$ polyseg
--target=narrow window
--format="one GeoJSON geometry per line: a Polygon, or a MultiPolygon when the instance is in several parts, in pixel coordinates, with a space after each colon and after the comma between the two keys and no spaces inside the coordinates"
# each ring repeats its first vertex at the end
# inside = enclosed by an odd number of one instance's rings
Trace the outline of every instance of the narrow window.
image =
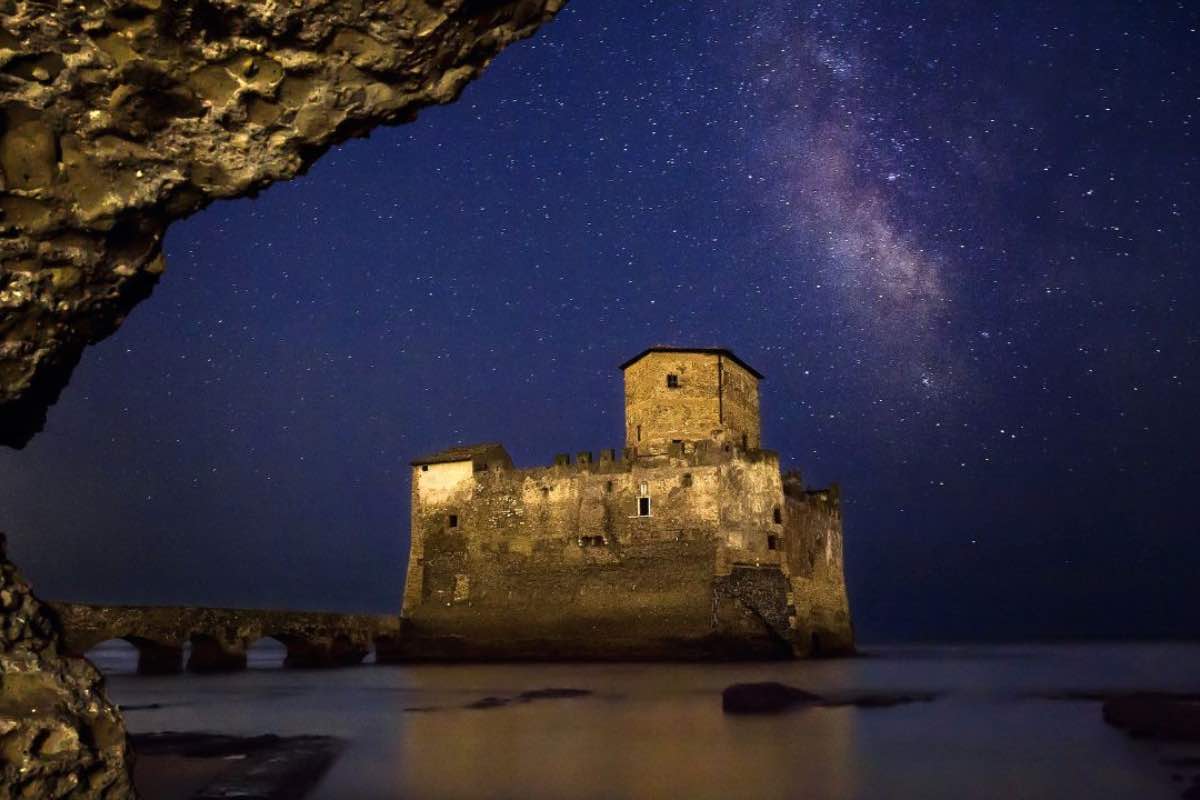
{"type": "Polygon", "coordinates": [[[666,384],[668,388],[678,388],[679,386],[678,376],[675,374],[668,374],[666,377],[666,384]]]}
{"type": "Polygon", "coordinates": [[[773,519],[776,524],[782,524],[782,516],[780,507],[776,506],[773,512],[773,519]]]}
{"type": "Polygon", "coordinates": [[[636,427],[636,440],[640,442],[642,437],[642,427],[639,423],[636,427]]]}
{"type": "Polygon", "coordinates": [[[606,482],[605,487],[605,493],[612,493],[614,486],[611,480],[606,482]]]}
{"type": "Polygon", "coordinates": [[[450,514],[448,517],[448,527],[453,528],[458,527],[458,516],[455,514],[450,514]]]}
{"type": "Polygon", "coordinates": [[[681,478],[680,484],[684,487],[688,487],[692,486],[693,480],[691,473],[685,473],[681,478]]]}
{"type": "Polygon", "coordinates": [[[638,500],[638,516],[646,517],[650,516],[650,497],[640,497],[638,500]]]}
{"type": "Polygon", "coordinates": [[[742,435],[742,448],[745,450],[749,449],[748,446],[748,435],[744,433],[742,435]]]}
{"type": "Polygon", "coordinates": [[[767,544],[768,550],[778,550],[779,541],[777,536],[773,535],[768,535],[767,540],[767,544]]]}
{"type": "Polygon", "coordinates": [[[548,487],[543,487],[541,491],[544,498],[548,498],[550,492],[550,488],[548,487]]]}
{"type": "Polygon", "coordinates": [[[421,469],[423,472],[427,472],[430,466],[426,465],[421,465],[421,469]]]}

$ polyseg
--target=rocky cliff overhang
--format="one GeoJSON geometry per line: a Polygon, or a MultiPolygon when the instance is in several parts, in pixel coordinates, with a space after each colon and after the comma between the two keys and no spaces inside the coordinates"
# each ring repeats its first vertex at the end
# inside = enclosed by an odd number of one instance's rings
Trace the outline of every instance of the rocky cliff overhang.
{"type": "Polygon", "coordinates": [[[217,199],[243,196],[299,174],[332,145],[382,124],[411,121],[421,107],[450,101],[506,45],[529,34],[561,8],[563,0],[61,0],[0,0],[0,191],[0,444],[22,447],[40,428],[86,346],[112,334],[132,307],[149,294],[164,267],[161,245],[166,226],[217,199]]]}

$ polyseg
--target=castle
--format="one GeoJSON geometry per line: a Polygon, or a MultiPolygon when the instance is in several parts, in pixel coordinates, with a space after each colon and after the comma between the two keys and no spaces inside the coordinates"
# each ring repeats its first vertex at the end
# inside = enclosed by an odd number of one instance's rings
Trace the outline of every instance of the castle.
{"type": "Polygon", "coordinates": [[[805,489],[797,473],[781,474],[777,454],[760,446],[759,373],[727,349],[652,347],[624,363],[626,444],[623,453],[559,455],[552,466],[519,469],[500,443],[451,448],[413,461],[410,555],[402,611],[401,657],[417,659],[635,659],[784,658],[852,652],[853,633],[843,572],[842,522],[838,488],[805,489]]]}

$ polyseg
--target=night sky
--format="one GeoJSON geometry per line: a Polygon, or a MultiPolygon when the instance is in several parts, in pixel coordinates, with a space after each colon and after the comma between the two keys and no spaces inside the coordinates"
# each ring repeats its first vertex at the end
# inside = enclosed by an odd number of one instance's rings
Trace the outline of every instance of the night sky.
{"type": "Polygon", "coordinates": [[[650,3],[578,0],[533,39],[513,46],[454,104],[333,150],[304,177],[245,200],[219,203],[169,231],[167,275],[115,336],[88,351],[42,434],[25,451],[0,451],[0,523],[16,560],[46,598],[389,611],[399,608],[407,547],[409,459],[450,444],[501,438],[520,466],[549,463],[556,452],[622,446],[621,361],[653,343],[730,347],[763,373],[764,442],[816,483],[842,483],[850,599],[861,640],[1200,635],[1200,415],[1200,212],[1198,143],[1200,12],[1185,3],[1004,4],[994,10],[957,3],[650,3]]]}

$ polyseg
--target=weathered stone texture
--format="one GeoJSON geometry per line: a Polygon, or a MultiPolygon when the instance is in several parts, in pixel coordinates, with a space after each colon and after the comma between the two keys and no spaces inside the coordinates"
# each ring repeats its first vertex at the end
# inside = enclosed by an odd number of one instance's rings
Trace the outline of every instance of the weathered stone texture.
{"type": "Polygon", "coordinates": [[[300,173],[333,143],[367,132],[374,124],[410,121],[423,106],[448,102],[508,43],[530,34],[566,0],[296,0],[284,3],[249,0],[87,0],[48,5],[27,0],[0,0],[0,421],[0,443],[20,447],[43,425],[46,407],[53,403],[85,346],[112,333],[131,308],[149,293],[164,267],[160,244],[167,224],[217,199],[245,195],[300,173]]]}
{"type": "Polygon", "coordinates": [[[839,487],[835,484],[828,489],[806,490],[796,474],[785,476],[784,487],[785,496],[783,545],[794,601],[798,642],[812,655],[838,654],[853,647],[854,635],[844,574],[843,528],[839,487]]]}
{"type": "Polygon", "coordinates": [[[815,632],[825,653],[847,652],[853,647],[841,578],[839,561],[824,561],[814,570],[809,554],[831,547],[840,559],[840,517],[801,510],[785,525],[784,496],[777,457],[769,451],[732,453],[715,445],[699,446],[687,454],[525,469],[473,469],[469,462],[417,465],[413,474],[412,548],[404,604],[404,638],[394,657],[421,659],[454,658],[600,658],[783,657],[810,652],[815,632]],[[651,499],[651,515],[639,516],[639,497],[651,499]]]}
{"type": "Polygon", "coordinates": [[[3,553],[3,538],[0,534],[0,798],[100,798],[114,800],[132,797],[131,757],[122,721],[115,707],[105,698],[101,676],[86,660],[64,656],[54,615],[37,599],[3,553]]]}
{"type": "Polygon", "coordinates": [[[792,475],[786,488],[775,452],[742,446],[741,435],[758,437],[758,379],[749,369],[718,352],[653,352],[625,365],[627,431],[642,426],[642,440],[617,461],[609,450],[598,460],[583,452],[573,465],[564,454],[552,466],[518,470],[496,444],[457,449],[414,461],[410,558],[403,606],[404,634],[392,658],[686,658],[783,657],[850,652],[854,646],[842,569],[841,518],[835,489],[807,492],[792,475]],[[741,415],[737,423],[724,422],[718,404],[732,395],[741,415]],[[738,388],[729,391],[731,372],[738,388]]]}
{"type": "Polygon", "coordinates": [[[665,453],[675,441],[714,441],[748,450],[761,448],[758,378],[728,355],[715,351],[662,349],[649,351],[624,366],[626,417],[626,446],[644,454],[665,453]]]}
{"type": "Polygon", "coordinates": [[[185,666],[192,671],[207,672],[245,668],[247,648],[264,637],[274,638],[287,647],[286,667],[327,667],[346,666],[362,662],[377,637],[395,637],[400,626],[395,616],[379,615],[189,607],[117,606],[110,607],[56,602],[52,607],[61,621],[64,650],[80,656],[101,642],[121,638],[139,649],[139,673],[149,674],[178,672],[185,666]],[[191,644],[191,656],[186,666],[183,661],[184,646],[191,644]]]}

